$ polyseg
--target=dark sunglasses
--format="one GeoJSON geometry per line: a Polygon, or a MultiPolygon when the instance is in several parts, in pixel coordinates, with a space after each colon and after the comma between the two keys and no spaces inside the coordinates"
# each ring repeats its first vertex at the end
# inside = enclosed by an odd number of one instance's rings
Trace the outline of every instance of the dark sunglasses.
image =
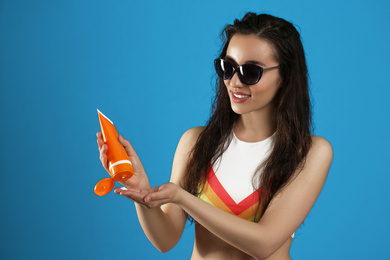
{"type": "Polygon", "coordinates": [[[280,66],[278,66],[267,68],[263,68],[257,65],[253,64],[244,64],[236,67],[230,62],[220,58],[214,60],[215,69],[219,77],[220,77],[224,80],[230,80],[237,70],[238,76],[241,82],[247,85],[253,85],[259,82],[264,71],[280,68],[280,66]]]}

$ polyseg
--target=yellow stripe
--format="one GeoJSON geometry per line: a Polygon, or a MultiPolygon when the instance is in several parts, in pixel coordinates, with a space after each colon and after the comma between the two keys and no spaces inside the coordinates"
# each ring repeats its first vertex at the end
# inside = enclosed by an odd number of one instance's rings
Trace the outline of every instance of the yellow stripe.
{"type": "Polygon", "coordinates": [[[208,203],[214,206],[215,206],[208,198],[204,193],[201,193],[199,197],[199,198],[208,203]]]}
{"type": "Polygon", "coordinates": [[[211,201],[213,205],[231,214],[235,215],[226,205],[219,197],[209,185],[207,181],[203,190],[203,194],[207,197],[209,201],[211,201]]]}

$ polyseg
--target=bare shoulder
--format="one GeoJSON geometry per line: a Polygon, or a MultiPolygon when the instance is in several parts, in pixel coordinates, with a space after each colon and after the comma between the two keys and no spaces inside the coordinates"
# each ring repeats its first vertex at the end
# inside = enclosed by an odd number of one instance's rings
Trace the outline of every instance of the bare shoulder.
{"type": "Polygon", "coordinates": [[[188,139],[188,137],[192,139],[193,138],[197,139],[200,134],[202,133],[205,128],[204,126],[197,126],[199,127],[194,127],[187,130],[183,135],[183,137],[187,137],[188,139]]]}
{"type": "Polygon", "coordinates": [[[199,136],[205,128],[203,127],[195,127],[186,131],[182,136],[176,149],[172,169],[171,178],[171,182],[177,183],[181,183],[181,181],[186,172],[187,166],[190,156],[191,152],[197,141],[199,136]]]}
{"type": "Polygon", "coordinates": [[[309,156],[312,157],[317,158],[321,158],[324,160],[331,162],[333,158],[333,149],[331,145],[325,138],[318,136],[312,136],[312,146],[309,152],[309,156]]]}
{"type": "Polygon", "coordinates": [[[318,145],[324,146],[328,148],[331,148],[331,143],[330,145],[329,141],[324,138],[320,136],[311,135],[313,143],[317,144],[318,145]]]}
{"type": "Polygon", "coordinates": [[[312,145],[306,159],[305,164],[303,169],[299,175],[308,177],[309,178],[315,178],[324,182],[326,178],[330,168],[333,158],[333,150],[331,145],[325,138],[318,136],[312,136],[312,145]]]}
{"type": "Polygon", "coordinates": [[[205,127],[199,126],[197,127],[191,128],[184,133],[181,138],[179,144],[178,148],[184,148],[192,149],[192,148],[195,144],[199,136],[203,131],[205,127]]]}

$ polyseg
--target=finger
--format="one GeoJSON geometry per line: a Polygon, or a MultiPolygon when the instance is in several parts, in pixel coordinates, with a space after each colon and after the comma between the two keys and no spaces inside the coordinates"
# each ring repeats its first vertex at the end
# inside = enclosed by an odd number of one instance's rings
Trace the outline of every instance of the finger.
{"type": "Polygon", "coordinates": [[[129,190],[125,187],[118,187],[114,189],[114,193],[119,194],[121,194],[119,193],[123,190],[129,190]]]}
{"type": "Polygon", "coordinates": [[[104,144],[103,136],[102,133],[96,133],[97,140],[96,140],[98,144],[99,148],[99,150],[101,149],[103,144],[104,144]]]}
{"type": "Polygon", "coordinates": [[[97,139],[97,141],[99,152],[104,144],[104,141],[101,139],[97,139]]]}
{"type": "Polygon", "coordinates": [[[129,187],[126,186],[122,187],[118,187],[114,189],[114,192],[118,194],[123,191],[127,191],[137,193],[144,193],[146,195],[149,193],[147,192],[149,191],[140,189],[136,189],[129,187]]]}
{"type": "Polygon", "coordinates": [[[104,144],[102,133],[98,132],[97,134],[96,132],[98,147],[99,145],[99,151],[101,148],[102,144],[104,144]]]}
{"type": "Polygon", "coordinates": [[[148,203],[155,201],[164,200],[170,200],[170,193],[166,190],[160,190],[160,187],[156,187],[154,192],[150,192],[150,194],[146,195],[144,200],[148,203]]]}
{"type": "Polygon", "coordinates": [[[154,208],[159,207],[165,204],[170,203],[170,200],[168,199],[164,199],[160,200],[152,201],[146,204],[151,208],[154,208]]]}
{"type": "Polygon", "coordinates": [[[149,194],[154,194],[159,191],[159,190],[161,186],[156,186],[158,187],[154,187],[146,190],[147,191],[142,191],[146,194],[145,195],[143,199],[143,201],[145,201],[147,203],[152,200],[149,196],[151,195],[149,194]],[[149,197],[148,198],[148,199],[145,198],[149,197]]]}
{"type": "Polygon", "coordinates": [[[125,197],[142,206],[146,208],[150,208],[150,207],[145,201],[144,203],[144,198],[147,193],[144,191],[145,193],[138,192],[130,190],[123,190],[118,194],[125,197]]]}
{"type": "Polygon", "coordinates": [[[107,171],[109,171],[108,168],[107,163],[108,165],[107,154],[107,145],[105,144],[103,144],[101,149],[100,152],[100,159],[103,166],[107,171]]]}
{"type": "Polygon", "coordinates": [[[146,191],[141,191],[133,190],[129,189],[131,190],[121,190],[119,194],[123,196],[130,197],[135,200],[140,202],[144,203],[144,199],[147,194],[148,196],[148,192],[146,191]]]}

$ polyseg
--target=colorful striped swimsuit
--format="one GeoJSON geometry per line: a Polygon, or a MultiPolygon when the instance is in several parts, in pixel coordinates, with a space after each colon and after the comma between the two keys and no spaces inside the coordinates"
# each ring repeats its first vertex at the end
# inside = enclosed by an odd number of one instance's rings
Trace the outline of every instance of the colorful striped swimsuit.
{"type": "Polygon", "coordinates": [[[259,183],[259,174],[253,179],[254,175],[258,169],[259,165],[268,157],[273,145],[274,135],[262,141],[250,143],[239,140],[233,133],[232,139],[227,149],[223,154],[209,169],[206,183],[200,193],[199,198],[225,211],[249,221],[258,222],[261,216],[259,212],[259,196],[260,188],[254,188],[252,183],[256,184],[259,183]]]}

